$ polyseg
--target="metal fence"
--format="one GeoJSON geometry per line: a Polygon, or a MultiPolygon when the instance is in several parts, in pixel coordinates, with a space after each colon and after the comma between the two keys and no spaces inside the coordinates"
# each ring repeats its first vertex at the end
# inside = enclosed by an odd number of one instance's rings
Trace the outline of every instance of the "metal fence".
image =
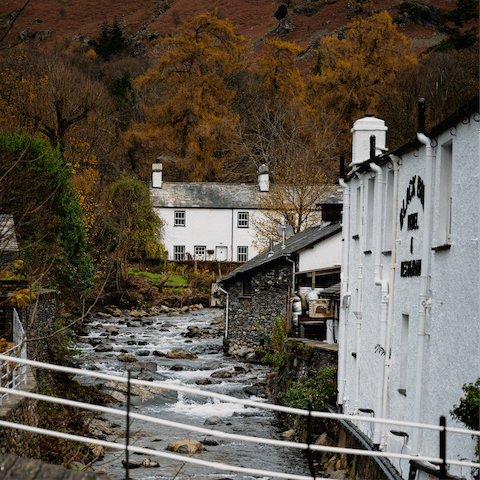
{"type": "MultiPolygon", "coordinates": [[[[27,380],[27,366],[22,363],[18,363],[10,361],[5,358],[0,359],[1,371],[1,386],[7,389],[12,389],[14,390],[21,389],[22,384],[26,384],[27,380]]],[[[21,322],[19,318],[17,310],[13,308],[13,334],[14,346],[1,354],[5,357],[14,357],[22,359],[27,359],[27,352],[25,340],[25,333],[21,322]]],[[[9,391],[5,392],[0,392],[0,407],[4,399],[7,401],[9,400],[9,391]]]]}
{"type": "MultiPolygon", "coordinates": [[[[480,468],[480,464],[469,461],[454,459],[447,459],[445,449],[440,449],[442,456],[436,457],[379,451],[375,451],[310,444],[233,434],[175,422],[136,413],[130,413],[128,400],[126,410],[106,407],[17,390],[9,390],[13,395],[82,408],[88,410],[115,414],[126,419],[126,425],[134,418],[169,427],[174,427],[227,439],[279,446],[307,451],[330,452],[334,454],[348,454],[381,458],[393,458],[428,462],[434,465],[438,465],[446,471],[447,465],[453,465],[470,468],[480,468]]],[[[135,385],[154,387],[188,393],[206,397],[211,397],[226,402],[235,403],[257,408],[310,417],[383,423],[389,425],[401,425],[410,427],[436,431],[445,438],[446,432],[467,435],[480,436],[480,432],[440,425],[423,424],[390,419],[384,419],[299,409],[242,399],[212,392],[194,389],[186,386],[140,380],[104,374],[87,370],[61,366],[10,357],[10,361],[20,365],[25,365],[73,374],[105,379],[135,385]]],[[[105,446],[112,449],[123,450],[128,460],[128,453],[139,453],[173,459],[183,462],[192,463],[226,471],[232,471],[293,480],[314,480],[315,476],[304,476],[281,472],[267,471],[230,465],[202,460],[191,457],[129,445],[128,436],[125,444],[78,436],[0,420],[0,426],[37,433],[70,440],[105,446]]],[[[8,363],[9,357],[0,354],[0,361],[8,363]]],[[[0,387],[0,392],[7,393],[9,388],[0,387]]]]}

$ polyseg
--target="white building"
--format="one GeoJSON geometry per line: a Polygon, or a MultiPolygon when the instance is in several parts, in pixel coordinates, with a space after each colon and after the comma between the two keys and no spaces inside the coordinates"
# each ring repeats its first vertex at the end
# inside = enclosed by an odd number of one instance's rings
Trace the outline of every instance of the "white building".
{"type": "Polygon", "coordinates": [[[245,262],[260,252],[254,244],[255,232],[253,225],[253,217],[259,214],[269,190],[269,176],[267,167],[260,167],[257,185],[209,183],[198,183],[162,182],[162,163],[154,163],[151,192],[153,207],[163,222],[163,242],[171,260],[183,260],[189,257],[200,260],[234,261],[245,262]]]}
{"type": "MultiPolygon", "coordinates": [[[[462,387],[465,383],[475,382],[479,375],[479,320],[478,280],[479,274],[478,226],[479,114],[477,98],[428,132],[391,153],[385,153],[386,126],[382,120],[370,117],[358,120],[353,127],[353,155],[350,173],[341,182],[344,189],[343,243],[338,385],[338,404],[344,413],[379,417],[438,425],[440,415],[447,416],[447,426],[466,427],[452,420],[450,412],[463,396],[462,387]]],[[[355,422],[376,448],[382,451],[439,457],[439,433],[399,426],[355,422]]],[[[434,465],[391,458],[393,464],[404,479],[432,478],[439,475],[434,465]]],[[[474,459],[474,442],[469,435],[447,434],[447,459],[474,459]]],[[[450,474],[462,477],[470,477],[470,469],[451,466],[450,474]]]]}

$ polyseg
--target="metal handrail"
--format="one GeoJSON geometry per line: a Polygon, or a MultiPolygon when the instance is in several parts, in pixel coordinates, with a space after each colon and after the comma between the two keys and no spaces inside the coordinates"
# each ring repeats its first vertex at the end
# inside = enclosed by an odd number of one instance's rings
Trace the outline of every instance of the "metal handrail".
{"type": "MultiPolygon", "coordinates": [[[[21,389],[22,383],[27,384],[27,364],[12,362],[5,359],[0,359],[0,370],[1,374],[0,381],[1,386],[8,389],[21,389]]],[[[6,351],[2,352],[2,355],[16,358],[27,359],[27,352],[25,340],[25,332],[16,309],[13,309],[13,334],[14,346],[6,351]]],[[[0,407],[3,403],[3,400],[9,401],[9,392],[0,393],[0,407]]]]}

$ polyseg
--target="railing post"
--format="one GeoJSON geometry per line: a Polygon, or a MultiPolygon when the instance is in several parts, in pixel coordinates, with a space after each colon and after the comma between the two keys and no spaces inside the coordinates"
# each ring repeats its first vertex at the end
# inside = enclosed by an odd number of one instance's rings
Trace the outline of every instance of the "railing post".
{"type": "Polygon", "coordinates": [[[446,463],[446,420],[445,416],[440,416],[440,426],[443,427],[440,431],[439,437],[440,443],[439,450],[442,461],[440,465],[440,480],[446,480],[447,476],[446,463]]]}

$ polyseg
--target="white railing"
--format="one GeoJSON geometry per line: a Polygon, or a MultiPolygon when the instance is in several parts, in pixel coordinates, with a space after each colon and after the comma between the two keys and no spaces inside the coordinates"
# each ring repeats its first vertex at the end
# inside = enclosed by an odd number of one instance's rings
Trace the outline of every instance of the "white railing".
{"type": "MultiPolygon", "coordinates": [[[[104,374],[81,369],[60,366],[0,355],[0,361],[7,361],[73,374],[105,379],[113,381],[177,391],[215,398],[219,400],[267,410],[280,411],[285,413],[331,419],[370,422],[412,427],[460,434],[480,436],[480,432],[463,429],[389,419],[384,419],[362,416],[303,410],[231,397],[226,395],[160,382],[146,381],[104,374]]],[[[422,461],[435,465],[442,464],[443,458],[389,452],[316,445],[233,434],[174,422],[122,410],[53,397],[15,390],[11,390],[10,394],[101,412],[116,414],[127,419],[139,419],[153,423],[235,440],[306,450],[384,458],[393,458],[422,461]]],[[[180,462],[192,463],[226,471],[233,471],[257,475],[296,480],[311,480],[312,477],[279,472],[274,472],[234,466],[216,462],[210,462],[191,457],[138,447],[117,443],[82,437],[10,422],[0,421],[1,426],[98,445],[134,453],[140,453],[178,460],[180,462]]],[[[445,464],[471,468],[480,468],[480,463],[454,459],[445,459],[445,464]]],[[[0,387],[0,392],[8,392],[8,388],[0,387]]]]}
{"type": "MultiPolygon", "coordinates": [[[[2,358],[0,362],[1,380],[1,386],[8,391],[0,391],[0,407],[2,404],[3,400],[9,401],[9,394],[11,390],[21,389],[21,385],[27,383],[27,364],[12,362],[11,359],[2,358]]],[[[22,359],[27,359],[27,352],[25,340],[25,333],[16,309],[13,309],[13,334],[14,346],[2,353],[2,357],[16,357],[22,359]]]]}

